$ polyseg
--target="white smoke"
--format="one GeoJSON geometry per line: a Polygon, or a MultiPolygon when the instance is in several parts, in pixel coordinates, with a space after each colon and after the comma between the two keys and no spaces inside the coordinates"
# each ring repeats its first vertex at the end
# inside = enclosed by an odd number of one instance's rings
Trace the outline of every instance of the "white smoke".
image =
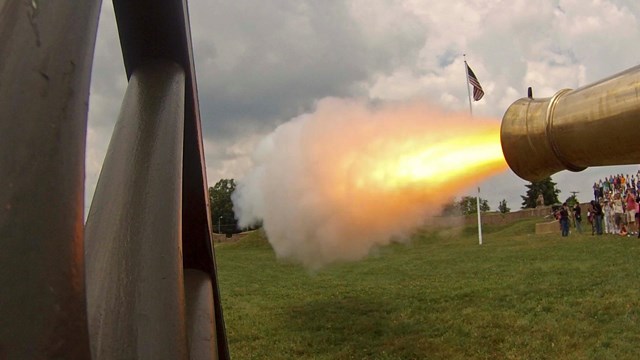
{"type": "Polygon", "coordinates": [[[446,176],[407,181],[388,165],[404,161],[406,154],[448,137],[460,136],[476,129],[497,128],[496,123],[473,119],[464,114],[450,114],[422,104],[393,103],[372,108],[360,101],[329,98],[318,102],[315,113],[302,115],[280,126],[258,145],[253,156],[254,168],[240,180],[232,197],[239,226],[247,227],[261,220],[268,238],[278,257],[294,260],[314,270],[332,262],[358,260],[368,255],[374,248],[396,241],[404,241],[431,216],[438,214],[443,204],[479,179],[496,172],[495,168],[479,169],[450,178],[446,176]]]}

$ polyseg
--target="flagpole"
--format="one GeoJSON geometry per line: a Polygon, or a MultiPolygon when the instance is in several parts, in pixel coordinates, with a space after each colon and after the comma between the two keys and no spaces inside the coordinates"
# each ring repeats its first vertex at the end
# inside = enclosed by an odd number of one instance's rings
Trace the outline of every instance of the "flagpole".
{"type": "MultiPolygon", "coordinates": [[[[483,245],[482,232],[481,218],[480,205],[480,188],[478,185],[477,190],[477,211],[478,233],[479,245],[483,245]]],[[[468,96],[470,116],[473,118],[471,94],[469,86],[470,81],[469,80],[469,74],[468,65],[466,61],[466,54],[463,54],[465,68],[466,84],[468,96]]]]}
{"type": "Polygon", "coordinates": [[[469,81],[468,66],[466,60],[466,54],[463,54],[465,68],[466,86],[468,95],[469,109],[469,110],[471,117],[473,117],[472,104],[471,95],[469,85],[469,81]]]}

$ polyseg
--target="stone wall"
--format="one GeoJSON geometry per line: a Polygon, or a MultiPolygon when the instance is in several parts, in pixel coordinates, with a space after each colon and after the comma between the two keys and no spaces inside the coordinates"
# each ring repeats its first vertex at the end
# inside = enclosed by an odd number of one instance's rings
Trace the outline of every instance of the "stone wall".
{"type": "Polygon", "coordinates": [[[239,240],[245,236],[251,233],[252,232],[243,232],[241,233],[233,234],[229,237],[225,234],[212,233],[212,241],[215,243],[231,242],[239,240]]]}
{"type": "MultiPolygon", "coordinates": [[[[558,223],[552,216],[552,206],[540,206],[533,209],[524,209],[511,212],[504,214],[497,212],[491,212],[483,213],[481,219],[483,225],[507,225],[520,220],[536,217],[540,219],[540,223],[545,223],[540,227],[541,231],[548,231],[545,229],[554,229],[559,232],[559,227],[558,223]]],[[[450,216],[434,217],[427,220],[427,226],[445,227],[466,226],[473,226],[477,225],[477,214],[462,216],[450,216]]],[[[212,234],[214,243],[238,241],[238,240],[250,233],[249,231],[244,233],[234,234],[229,238],[224,234],[212,234]]],[[[589,203],[581,204],[583,220],[583,225],[586,221],[586,213],[589,203]]]]}
{"type": "MultiPolygon", "coordinates": [[[[506,225],[520,220],[537,217],[543,222],[549,222],[554,220],[552,216],[552,206],[541,206],[531,209],[524,209],[503,214],[498,212],[487,212],[482,214],[481,219],[483,225],[506,225]]],[[[464,225],[467,226],[472,226],[477,224],[477,214],[462,216],[451,216],[435,217],[428,222],[429,224],[443,227],[458,226],[464,225]]],[[[586,221],[586,212],[588,207],[588,203],[581,204],[583,221],[586,221]]]]}

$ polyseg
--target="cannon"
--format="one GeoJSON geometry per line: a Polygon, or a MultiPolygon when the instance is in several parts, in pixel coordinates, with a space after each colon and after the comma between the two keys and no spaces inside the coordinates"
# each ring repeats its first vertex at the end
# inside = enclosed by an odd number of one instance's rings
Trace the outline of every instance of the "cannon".
{"type": "Polygon", "coordinates": [[[640,144],[638,140],[640,128],[640,66],[636,66],[607,78],[574,90],[564,88],[548,98],[535,99],[531,96],[517,100],[508,108],[503,117],[501,128],[501,144],[505,158],[510,168],[520,177],[529,181],[537,181],[562,170],[581,171],[591,166],[624,165],[640,163],[640,144]]]}

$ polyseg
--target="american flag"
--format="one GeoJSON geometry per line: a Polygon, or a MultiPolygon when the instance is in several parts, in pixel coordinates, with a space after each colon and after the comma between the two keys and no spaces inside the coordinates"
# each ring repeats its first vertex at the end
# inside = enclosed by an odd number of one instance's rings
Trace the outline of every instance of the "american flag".
{"type": "Polygon", "coordinates": [[[474,101],[478,101],[484,96],[484,92],[477,78],[471,68],[470,68],[466,62],[465,63],[467,71],[467,75],[469,83],[472,85],[473,89],[473,97],[474,101]]]}

